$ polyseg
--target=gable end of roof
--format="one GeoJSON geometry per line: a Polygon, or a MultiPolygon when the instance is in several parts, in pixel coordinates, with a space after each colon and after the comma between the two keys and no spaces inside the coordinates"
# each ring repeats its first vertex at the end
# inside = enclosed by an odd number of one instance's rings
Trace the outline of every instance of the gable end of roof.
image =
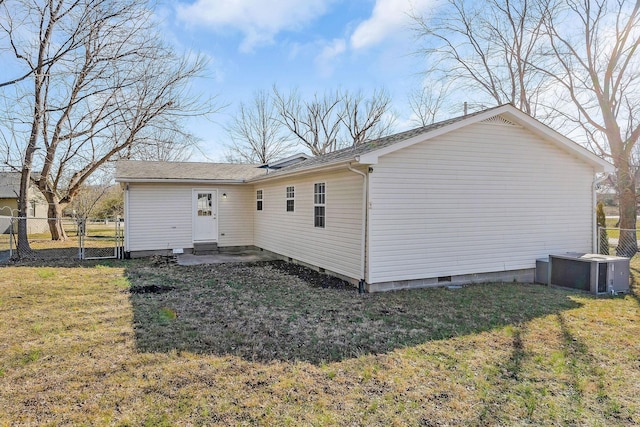
{"type": "Polygon", "coordinates": [[[578,144],[539,121],[509,104],[505,104],[491,109],[484,110],[474,114],[460,117],[440,127],[426,127],[423,131],[397,143],[376,149],[363,154],[356,158],[361,164],[376,164],[379,157],[413,145],[479,122],[491,123],[495,125],[522,126],[540,137],[550,141],[560,148],[574,155],[578,158],[594,167],[597,172],[614,172],[613,165],[597,156],[578,144]]]}

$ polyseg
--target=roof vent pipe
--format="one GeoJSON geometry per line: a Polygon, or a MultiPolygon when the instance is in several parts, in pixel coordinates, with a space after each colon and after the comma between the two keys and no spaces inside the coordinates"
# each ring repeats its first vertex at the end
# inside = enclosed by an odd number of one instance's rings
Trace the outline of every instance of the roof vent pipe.
{"type": "Polygon", "coordinates": [[[463,113],[465,117],[468,113],[468,103],[465,101],[463,105],[463,113]]]}

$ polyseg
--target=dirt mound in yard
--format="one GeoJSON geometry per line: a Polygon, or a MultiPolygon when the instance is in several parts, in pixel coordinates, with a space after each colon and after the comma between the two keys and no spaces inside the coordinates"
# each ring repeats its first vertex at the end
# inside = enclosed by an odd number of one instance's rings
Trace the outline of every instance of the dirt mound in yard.
{"type": "Polygon", "coordinates": [[[270,261],[266,263],[281,271],[290,275],[295,276],[308,283],[310,286],[320,288],[327,288],[347,290],[356,290],[356,287],[348,282],[339,278],[322,273],[301,265],[284,261],[270,261]]]}

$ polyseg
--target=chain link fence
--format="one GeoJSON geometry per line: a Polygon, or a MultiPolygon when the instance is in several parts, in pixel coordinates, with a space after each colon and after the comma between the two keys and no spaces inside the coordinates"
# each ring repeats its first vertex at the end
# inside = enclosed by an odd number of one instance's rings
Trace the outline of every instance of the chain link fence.
{"type": "Polygon", "coordinates": [[[101,259],[114,258],[119,259],[123,258],[124,229],[123,224],[120,220],[86,220],[78,221],[78,230],[80,249],[80,259],[101,259]]]}
{"type": "Polygon", "coordinates": [[[123,227],[121,220],[88,220],[77,218],[65,218],[61,219],[45,218],[0,217],[0,262],[10,260],[29,260],[90,259],[119,258],[123,256],[123,227]]]}
{"type": "Polygon", "coordinates": [[[620,256],[630,258],[634,258],[638,253],[640,235],[640,231],[629,229],[612,228],[598,227],[598,254],[620,256]]]}
{"type": "Polygon", "coordinates": [[[0,216],[0,263],[5,262],[9,260],[11,256],[10,245],[11,231],[12,221],[12,217],[8,216],[0,216]]]}

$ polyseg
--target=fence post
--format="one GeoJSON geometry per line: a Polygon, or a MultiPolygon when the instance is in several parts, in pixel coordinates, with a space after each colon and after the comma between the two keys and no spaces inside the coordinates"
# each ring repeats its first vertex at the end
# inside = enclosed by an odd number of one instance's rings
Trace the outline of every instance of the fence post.
{"type": "Polygon", "coordinates": [[[85,221],[87,221],[83,218],[77,218],[77,231],[79,247],[78,248],[78,259],[82,260],[85,258],[84,255],[84,246],[85,228],[86,226],[85,221]]]}
{"type": "Polygon", "coordinates": [[[14,229],[14,219],[12,216],[10,219],[10,224],[9,243],[9,247],[10,245],[9,252],[9,258],[12,259],[13,257],[13,249],[14,229]]]}

